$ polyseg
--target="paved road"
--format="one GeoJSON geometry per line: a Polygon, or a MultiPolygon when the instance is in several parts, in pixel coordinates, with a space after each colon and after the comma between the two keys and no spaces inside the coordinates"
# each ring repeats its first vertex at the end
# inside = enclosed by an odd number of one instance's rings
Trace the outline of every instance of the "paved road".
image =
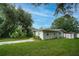
{"type": "Polygon", "coordinates": [[[19,43],[26,42],[31,42],[35,41],[31,38],[32,39],[24,40],[20,40],[12,41],[0,42],[0,45],[11,44],[19,43]]]}

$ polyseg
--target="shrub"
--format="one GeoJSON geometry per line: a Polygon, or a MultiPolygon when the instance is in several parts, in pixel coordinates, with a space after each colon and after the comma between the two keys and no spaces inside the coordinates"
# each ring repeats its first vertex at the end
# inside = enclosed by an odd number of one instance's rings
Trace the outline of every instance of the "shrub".
{"type": "Polygon", "coordinates": [[[42,39],[38,36],[33,36],[34,39],[40,40],[42,39]]]}

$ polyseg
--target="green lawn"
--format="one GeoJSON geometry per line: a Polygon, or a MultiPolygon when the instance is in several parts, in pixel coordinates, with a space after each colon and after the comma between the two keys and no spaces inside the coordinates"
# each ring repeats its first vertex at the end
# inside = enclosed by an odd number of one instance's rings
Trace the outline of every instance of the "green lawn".
{"type": "Polygon", "coordinates": [[[23,56],[21,55],[28,56],[28,55],[31,56],[48,56],[59,55],[57,56],[61,55],[65,55],[66,57],[66,55],[70,56],[74,56],[77,55],[75,56],[79,55],[79,39],[71,39],[73,40],[69,39],[58,39],[60,40],[54,39],[56,40],[45,40],[41,41],[43,40],[38,40],[34,42],[20,43],[8,45],[1,45],[0,48],[0,55],[2,55],[7,56],[5,55],[10,56],[23,56]]]}

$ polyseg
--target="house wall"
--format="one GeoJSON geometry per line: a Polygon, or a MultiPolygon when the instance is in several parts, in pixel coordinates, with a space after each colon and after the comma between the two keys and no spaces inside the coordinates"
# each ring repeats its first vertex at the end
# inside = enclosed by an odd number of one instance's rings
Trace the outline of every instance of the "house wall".
{"type": "Polygon", "coordinates": [[[43,31],[41,31],[39,32],[39,36],[43,41],[44,39],[44,35],[43,31]]]}
{"type": "Polygon", "coordinates": [[[50,39],[55,38],[59,38],[63,37],[63,32],[43,32],[43,35],[44,39],[50,39]]]}
{"type": "Polygon", "coordinates": [[[55,38],[55,36],[53,32],[43,32],[44,34],[43,33],[44,39],[48,39],[55,38]]]}
{"type": "Polygon", "coordinates": [[[33,34],[34,36],[38,36],[38,31],[34,31],[33,34]]]}
{"type": "Polygon", "coordinates": [[[52,32],[54,31],[37,31],[35,32],[34,33],[35,36],[39,36],[42,40],[47,39],[57,38],[61,38],[62,37],[71,39],[78,38],[79,38],[79,33],[73,34],[75,33],[64,33],[61,31],[54,32],[56,31],[52,32]]]}
{"type": "Polygon", "coordinates": [[[37,36],[39,36],[39,31],[38,31],[34,34],[37,36]]]}
{"type": "Polygon", "coordinates": [[[35,31],[34,35],[39,37],[43,40],[44,39],[43,34],[43,32],[41,31],[35,31]]]}
{"type": "Polygon", "coordinates": [[[59,37],[63,38],[64,36],[64,32],[60,31],[61,34],[59,34],[59,37]]]}
{"type": "Polygon", "coordinates": [[[75,38],[75,34],[73,33],[64,33],[64,37],[67,38],[71,39],[75,38]]]}
{"type": "Polygon", "coordinates": [[[76,37],[79,38],[79,33],[77,33],[76,37]]]}

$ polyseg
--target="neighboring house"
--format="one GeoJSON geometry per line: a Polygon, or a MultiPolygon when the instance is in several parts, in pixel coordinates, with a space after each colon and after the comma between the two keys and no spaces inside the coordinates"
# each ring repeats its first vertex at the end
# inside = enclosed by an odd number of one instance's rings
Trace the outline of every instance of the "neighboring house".
{"type": "Polygon", "coordinates": [[[60,29],[41,29],[37,30],[33,30],[34,37],[35,36],[40,37],[42,40],[47,39],[57,38],[61,38],[64,37],[64,30],[60,29]]]}

